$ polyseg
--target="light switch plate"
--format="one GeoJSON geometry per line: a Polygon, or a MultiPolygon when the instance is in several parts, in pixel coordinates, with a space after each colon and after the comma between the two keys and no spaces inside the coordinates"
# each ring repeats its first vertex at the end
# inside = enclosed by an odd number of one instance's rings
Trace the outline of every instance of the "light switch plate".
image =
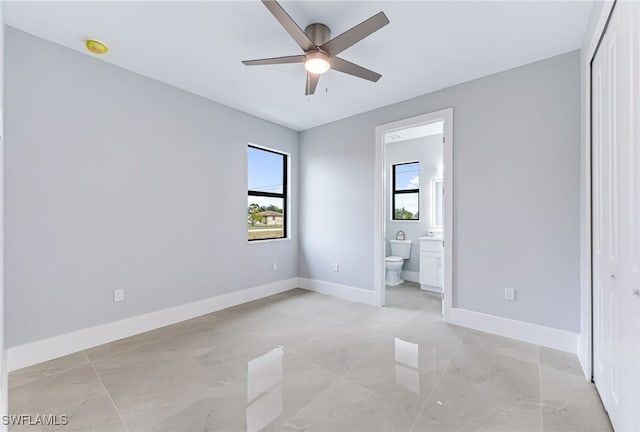
{"type": "Polygon", "coordinates": [[[515,301],[515,289],[511,288],[505,288],[505,300],[510,301],[515,301]]]}
{"type": "Polygon", "coordinates": [[[113,293],[113,299],[114,303],[116,302],[120,302],[124,301],[124,290],[122,289],[115,289],[113,293]]]}

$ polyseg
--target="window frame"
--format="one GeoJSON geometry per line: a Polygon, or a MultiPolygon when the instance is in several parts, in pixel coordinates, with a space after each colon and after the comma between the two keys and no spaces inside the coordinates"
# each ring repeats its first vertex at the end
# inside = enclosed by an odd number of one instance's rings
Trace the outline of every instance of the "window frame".
{"type": "MultiPolygon", "coordinates": [[[[283,237],[272,237],[256,239],[249,239],[248,235],[246,240],[251,243],[258,242],[269,242],[288,239],[288,178],[289,154],[284,152],[248,143],[247,150],[251,148],[275,154],[283,158],[282,187],[282,193],[251,190],[247,181],[247,197],[254,196],[273,198],[279,198],[283,200],[282,214],[283,222],[282,226],[283,232],[283,237]]],[[[249,169],[248,156],[247,159],[246,167],[247,171],[247,179],[248,181],[249,169]]]]}
{"type": "Polygon", "coordinates": [[[391,221],[414,221],[420,221],[421,216],[420,205],[420,193],[421,173],[420,161],[414,161],[398,163],[392,164],[391,168],[392,170],[392,183],[391,216],[391,221]],[[418,164],[418,169],[420,180],[418,188],[412,189],[404,189],[398,190],[396,187],[396,167],[403,165],[409,165],[410,164],[418,164]],[[409,194],[413,193],[417,194],[418,200],[418,218],[410,219],[402,219],[396,218],[396,194],[409,194]]]}

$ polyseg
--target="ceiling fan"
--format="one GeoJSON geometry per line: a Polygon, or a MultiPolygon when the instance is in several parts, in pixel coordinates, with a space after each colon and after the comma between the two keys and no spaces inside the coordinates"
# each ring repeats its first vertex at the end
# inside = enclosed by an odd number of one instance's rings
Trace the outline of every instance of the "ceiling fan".
{"type": "Polygon", "coordinates": [[[305,95],[313,95],[321,75],[331,69],[371,81],[376,83],[382,75],[338,57],[337,55],[389,23],[387,16],[382,11],[336,37],[331,40],[329,27],[320,23],[311,24],[303,31],[279,4],[274,0],[262,0],[262,2],[303,50],[304,54],[298,55],[242,61],[246,66],[297,63],[304,63],[307,74],[305,95]]]}

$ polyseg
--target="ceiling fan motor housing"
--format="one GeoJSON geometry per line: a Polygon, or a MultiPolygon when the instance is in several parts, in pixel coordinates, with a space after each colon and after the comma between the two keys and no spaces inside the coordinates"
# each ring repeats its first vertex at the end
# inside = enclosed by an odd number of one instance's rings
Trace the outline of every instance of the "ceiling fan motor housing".
{"type": "Polygon", "coordinates": [[[320,23],[314,23],[309,25],[305,28],[305,32],[309,37],[314,44],[318,47],[324,44],[330,40],[331,32],[328,26],[320,23]]]}

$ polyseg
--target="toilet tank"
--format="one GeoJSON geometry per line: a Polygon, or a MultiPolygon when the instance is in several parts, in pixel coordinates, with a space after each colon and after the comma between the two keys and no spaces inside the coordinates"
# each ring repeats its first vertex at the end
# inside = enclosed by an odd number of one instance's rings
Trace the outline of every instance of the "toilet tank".
{"type": "Polygon", "coordinates": [[[410,240],[397,240],[391,239],[390,244],[391,252],[392,256],[396,256],[401,257],[404,259],[409,259],[410,257],[412,241],[410,240]]]}

